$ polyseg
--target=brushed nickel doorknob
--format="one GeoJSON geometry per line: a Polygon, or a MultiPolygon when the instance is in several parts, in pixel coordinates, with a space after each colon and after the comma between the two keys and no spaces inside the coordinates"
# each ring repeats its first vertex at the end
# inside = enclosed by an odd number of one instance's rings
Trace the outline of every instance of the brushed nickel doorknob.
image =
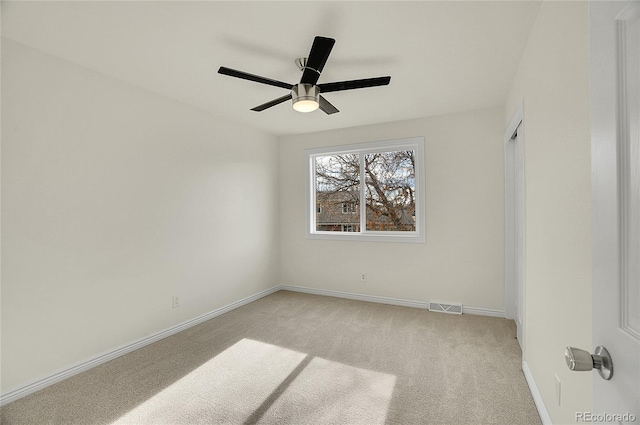
{"type": "Polygon", "coordinates": [[[589,371],[593,369],[597,369],[601,377],[606,380],[610,380],[613,375],[613,363],[610,355],[606,348],[602,346],[597,346],[594,354],[591,354],[587,351],[573,347],[567,347],[565,353],[565,360],[570,370],[575,371],[589,371]]]}

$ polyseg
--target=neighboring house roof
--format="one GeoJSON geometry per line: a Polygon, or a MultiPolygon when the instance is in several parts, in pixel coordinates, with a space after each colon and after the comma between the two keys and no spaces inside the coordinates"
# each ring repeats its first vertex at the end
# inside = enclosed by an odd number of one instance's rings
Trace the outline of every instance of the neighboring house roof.
{"type": "Polygon", "coordinates": [[[320,208],[319,213],[317,210],[316,221],[317,225],[328,224],[359,224],[359,215],[358,194],[351,192],[317,192],[316,206],[320,208]]]}
{"type": "MultiPolygon", "coordinates": [[[[358,198],[360,194],[348,191],[336,192],[327,192],[317,191],[316,207],[320,209],[316,213],[316,225],[359,224],[360,218],[360,212],[358,198]]],[[[379,230],[383,230],[390,225],[390,219],[384,215],[374,217],[374,212],[367,208],[367,222],[375,222],[379,230]]],[[[400,211],[402,215],[401,222],[404,226],[415,226],[414,207],[408,207],[400,211]]]]}

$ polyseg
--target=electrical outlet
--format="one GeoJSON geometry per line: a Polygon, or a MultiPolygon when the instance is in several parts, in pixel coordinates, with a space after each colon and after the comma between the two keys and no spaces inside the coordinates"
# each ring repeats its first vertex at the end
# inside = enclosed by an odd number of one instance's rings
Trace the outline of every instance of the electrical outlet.
{"type": "Polygon", "coordinates": [[[180,307],[180,300],[179,296],[175,295],[172,298],[172,308],[176,308],[180,307]]]}
{"type": "Polygon", "coordinates": [[[362,273],[360,278],[361,282],[365,282],[367,279],[367,275],[366,273],[362,273]]]}
{"type": "Polygon", "coordinates": [[[555,385],[556,395],[558,406],[561,406],[561,382],[559,377],[555,374],[554,373],[555,381],[555,385]]]}

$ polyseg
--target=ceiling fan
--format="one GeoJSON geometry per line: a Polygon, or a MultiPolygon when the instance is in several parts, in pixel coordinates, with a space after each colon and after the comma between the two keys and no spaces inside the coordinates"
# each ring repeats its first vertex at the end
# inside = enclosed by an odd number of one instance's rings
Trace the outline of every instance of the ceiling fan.
{"type": "Polygon", "coordinates": [[[317,84],[317,82],[335,43],[335,39],[319,36],[315,36],[308,58],[299,58],[295,61],[302,73],[301,81],[297,84],[292,84],[220,66],[218,73],[229,76],[283,88],[291,91],[289,94],[257,106],[250,110],[259,112],[289,100],[293,100],[293,108],[300,112],[311,112],[319,108],[328,115],[339,111],[320,94],[324,93],[387,85],[390,83],[391,76],[317,84]]]}

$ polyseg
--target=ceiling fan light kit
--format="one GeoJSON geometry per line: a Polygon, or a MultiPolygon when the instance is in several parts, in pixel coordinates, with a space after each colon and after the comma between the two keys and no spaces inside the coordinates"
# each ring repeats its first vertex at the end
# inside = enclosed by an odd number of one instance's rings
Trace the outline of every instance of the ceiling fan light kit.
{"type": "Polygon", "coordinates": [[[292,88],[292,95],[293,107],[296,111],[305,113],[314,111],[319,108],[319,91],[318,87],[310,84],[299,83],[292,88]]]}
{"type": "Polygon", "coordinates": [[[316,36],[308,58],[299,58],[294,61],[302,72],[302,76],[299,84],[292,84],[224,67],[219,68],[218,73],[229,76],[283,88],[290,90],[289,94],[250,109],[259,112],[291,99],[294,111],[303,112],[311,112],[319,109],[329,115],[340,111],[336,108],[321,95],[322,92],[332,92],[387,85],[390,81],[390,76],[356,80],[317,84],[318,80],[335,42],[332,38],[316,36]]]}

